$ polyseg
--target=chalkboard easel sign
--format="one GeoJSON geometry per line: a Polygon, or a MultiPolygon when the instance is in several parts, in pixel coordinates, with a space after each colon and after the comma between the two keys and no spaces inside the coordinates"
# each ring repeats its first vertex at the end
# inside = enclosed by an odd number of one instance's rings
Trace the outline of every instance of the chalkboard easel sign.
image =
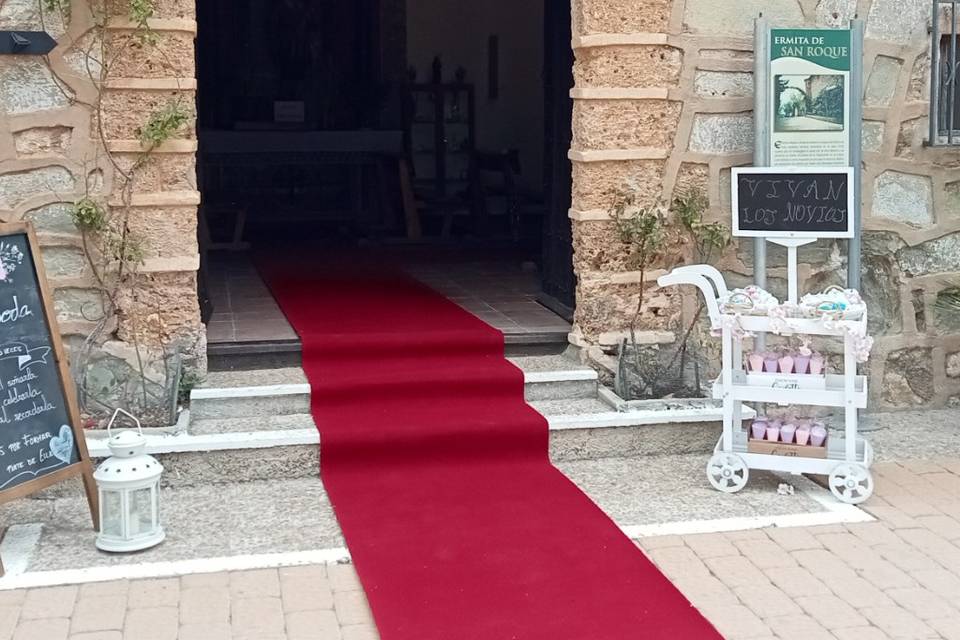
{"type": "Polygon", "coordinates": [[[744,167],[732,169],[733,236],[742,237],[789,238],[852,238],[854,234],[853,216],[854,208],[854,172],[852,168],[777,168],[744,167]]]}
{"type": "Polygon", "coordinates": [[[71,477],[82,476],[95,530],[99,527],[97,490],[80,420],[75,391],[67,363],[38,246],[31,226],[27,223],[0,224],[0,504],[29,495],[71,477]]]}

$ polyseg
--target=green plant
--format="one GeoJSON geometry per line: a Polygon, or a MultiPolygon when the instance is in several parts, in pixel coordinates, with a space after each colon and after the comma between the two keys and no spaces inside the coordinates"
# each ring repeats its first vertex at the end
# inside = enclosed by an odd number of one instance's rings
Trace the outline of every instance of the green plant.
{"type": "Polygon", "coordinates": [[[171,138],[175,133],[189,121],[190,115],[183,107],[179,100],[171,100],[164,107],[153,112],[140,133],[141,141],[150,149],[155,148],[171,138]]]}
{"type": "MultiPolygon", "coordinates": [[[[731,236],[727,227],[720,222],[704,223],[704,215],[709,207],[709,199],[700,189],[692,189],[676,195],[671,204],[671,210],[685,236],[685,240],[692,246],[692,263],[697,264],[711,264],[716,252],[721,252],[728,247],[731,241],[731,236]]],[[[705,310],[705,302],[698,298],[697,307],[666,369],[671,371],[679,360],[681,376],[686,367],[686,359],[690,349],[690,343],[694,338],[694,332],[705,310]]],[[[699,362],[694,358],[694,385],[698,391],[701,387],[699,362]]],[[[699,352],[699,339],[693,351],[699,352]]]]}
{"type": "Polygon", "coordinates": [[[103,243],[105,252],[109,258],[119,263],[122,267],[126,266],[141,265],[145,259],[145,248],[139,238],[129,233],[121,233],[112,231],[104,235],[103,243]]]}
{"type": "MultiPolygon", "coordinates": [[[[637,188],[631,188],[620,197],[610,211],[620,242],[626,246],[628,252],[625,262],[630,268],[639,271],[640,279],[637,303],[629,324],[629,338],[634,369],[643,386],[642,359],[636,336],[645,301],[646,271],[655,259],[660,255],[667,237],[666,220],[663,203],[640,207],[637,203],[637,188]]],[[[621,344],[621,368],[623,364],[627,345],[625,339],[621,344]]],[[[631,395],[627,384],[621,390],[624,395],[631,395]]]]}
{"type": "Polygon", "coordinates": [[[179,381],[178,390],[178,401],[180,405],[185,405],[189,400],[191,391],[204,382],[204,377],[195,371],[189,370],[182,373],[179,381]]]}
{"type": "Polygon", "coordinates": [[[71,214],[74,223],[81,231],[90,232],[99,232],[105,230],[107,219],[107,214],[104,208],[97,202],[89,197],[84,197],[73,204],[71,214]]]}

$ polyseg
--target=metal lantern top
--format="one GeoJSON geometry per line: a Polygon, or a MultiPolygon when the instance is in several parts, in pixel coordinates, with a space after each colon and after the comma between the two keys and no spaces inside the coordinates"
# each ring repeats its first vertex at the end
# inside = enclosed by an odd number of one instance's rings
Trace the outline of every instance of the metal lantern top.
{"type": "Polygon", "coordinates": [[[108,425],[108,447],[112,455],[98,467],[93,477],[100,484],[139,484],[157,479],[164,471],[162,464],[153,457],[145,453],[147,442],[139,422],[134,416],[118,408],[114,413],[108,425]],[[120,412],[135,420],[137,431],[125,430],[115,434],[111,434],[113,422],[120,412]]]}

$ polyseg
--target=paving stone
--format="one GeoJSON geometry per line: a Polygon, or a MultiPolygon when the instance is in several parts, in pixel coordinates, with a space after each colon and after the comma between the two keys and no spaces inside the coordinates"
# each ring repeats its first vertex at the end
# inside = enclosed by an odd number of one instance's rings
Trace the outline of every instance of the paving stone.
{"type": "Polygon", "coordinates": [[[259,597],[238,598],[233,599],[231,603],[231,618],[233,636],[252,636],[256,637],[284,633],[284,619],[280,597],[258,596],[259,597]]]}
{"type": "Polygon", "coordinates": [[[643,549],[648,550],[665,547],[671,547],[684,546],[684,541],[682,537],[675,535],[666,535],[662,536],[654,536],[641,538],[638,542],[643,549]]]}
{"type": "Polygon", "coordinates": [[[791,598],[778,588],[770,584],[762,584],[758,585],[749,585],[733,588],[734,592],[741,602],[762,618],[791,615],[797,613],[797,607],[791,598]]]}
{"type": "Polygon", "coordinates": [[[335,593],[335,609],[337,617],[342,625],[353,624],[373,624],[372,615],[366,597],[362,591],[341,591],[335,593]]]}
{"type": "Polygon", "coordinates": [[[913,496],[888,495],[885,498],[893,507],[898,509],[908,516],[913,518],[924,515],[937,515],[941,513],[937,508],[930,504],[913,496]]]}
{"type": "Polygon", "coordinates": [[[783,591],[790,597],[798,597],[823,594],[828,594],[829,590],[826,585],[802,567],[783,567],[770,569],[764,572],[771,582],[783,591]]]}
{"type": "Polygon", "coordinates": [[[797,614],[789,616],[783,616],[768,618],[766,622],[781,640],[834,640],[834,636],[814,619],[802,614],[797,614]]]}
{"type": "Polygon", "coordinates": [[[726,556],[738,556],[740,552],[729,539],[723,536],[715,534],[701,534],[697,535],[683,536],[683,542],[691,549],[702,559],[726,556]]]}
{"type": "Polygon", "coordinates": [[[331,585],[334,591],[345,591],[358,590],[362,589],[360,581],[352,564],[336,564],[328,567],[327,572],[331,585]]]}
{"type": "Polygon", "coordinates": [[[856,572],[844,562],[842,558],[826,549],[814,549],[797,551],[791,554],[798,563],[818,578],[825,579],[829,577],[857,578],[856,572]]]}
{"type": "Polygon", "coordinates": [[[909,574],[922,586],[933,592],[941,595],[955,602],[960,603],[960,576],[941,568],[930,570],[914,571],[909,574]]]}
{"type": "Polygon", "coordinates": [[[331,611],[299,611],[286,615],[286,630],[289,640],[313,640],[320,638],[334,640],[341,638],[340,624],[335,613],[331,611]]]}
{"type": "Polygon", "coordinates": [[[729,557],[709,558],[704,561],[713,574],[725,584],[731,587],[760,584],[769,582],[762,572],[746,558],[739,556],[727,556],[729,557]]]}
{"type": "Polygon", "coordinates": [[[862,609],[861,613],[870,620],[873,624],[893,638],[911,639],[916,638],[936,638],[938,634],[921,620],[901,607],[895,606],[886,606],[882,607],[870,607],[862,609]]]}
{"type": "Polygon", "coordinates": [[[898,568],[907,572],[936,569],[941,567],[939,564],[926,555],[915,549],[905,544],[896,546],[886,545],[879,545],[874,547],[881,555],[885,559],[898,568]]]}
{"type": "Polygon", "coordinates": [[[895,507],[887,505],[882,505],[872,506],[868,504],[865,509],[872,515],[883,522],[887,526],[894,529],[907,528],[914,528],[920,526],[918,522],[913,517],[909,516],[899,509],[895,507]]]}
{"type": "Polygon", "coordinates": [[[873,546],[881,544],[895,545],[900,543],[900,539],[885,523],[877,522],[869,522],[865,523],[852,523],[847,525],[848,530],[855,536],[861,540],[869,546],[873,546]]]}
{"type": "Polygon", "coordinates": [[[960,614],[953,617],[947,618],[942,618],[927,620],[926,622],[946,640],[960,640],[960,614]]]}
{"type": "Polygon", "coordinates": [[[839,629],[832,631],[838,640],[887,640],[891,637],[875,627],[855,627],[851,628],[839,629]]]}
{"type": "Polygon", "coordinates": [[[181,625],[207,623],[228,623],[230,619],[230,600],[231,596],[229,588],[225,586],[219,587],[193,588],[181,591],[180,606],[180,621],[181,625]]]}
{"type": "Polygon", "coordinates": [[[732,541],[745,540],[763,540],[768,539],[766,529],[746,529],[748,530],[724,532],[723,535],[732,541]]]}
{"type": "Polygon", "coordinates": [[[715,577],[707,576],[708,577],[685,578],[674,580],[674,585],[690,600],[695,602],[699,605],[710,605],[725,604],[736,605],[740,603],[738,598],[732,590],[715,577]]]}
{"type": "Polygon", "coordinates": [[[61,617],[59,618],[29,619],[22,619],[13,635],[13,640],[66,640],[68,635],[70,623],[68,618],[61,617]]]}
{"type": "Polygon", "coordinates": [[[791,556],[787,550],[771,540],[740,540],[735,543],[740,552],[753,563],[753,565],[761,569],[796,566],[796,562],[791,556]]]}
{"type": "Polygon", "coordinates": [[[210,587],[228,587],[230,582],[230,574],[227,572],[217,572],[215,573],[205,573],[186,575],[180,577],[181,589],[203,588],[210,587]]]}
{"type": "Polygon", "coordinates": [[[22,589],[18,590],[14,590],[0,591],[0,606],[5,606],[22,605],[27,595],[27,590],[22,589]]]}
{"type": "Polygon", "coordinates": [[[325,574],[315,578],[311,578],[306,574],[294,574],[293,576],[281,575],[281,589],[284,613],[300,611],[325,610],[332,609],[334,605],[332,588],[330,582],[325,574]]]}
{"type": "Polygon", "coordinates": [[[0,606],[0,640],[9,640],[15,629],[19,618],[20,610],[19,606],[10,605],[8,606],[0,606]]]}
{"type": "Polygon", "coordinates": [[[851,627],[868,626],[869,622],[848,604],[834,595],[822,595],[818,596],[800,597],[795,599],[796,604],[800,606],[804,611],[826,628],[831,630],[851,627]]]}
{"type": "Polygon", "coordinates": [[[755,638],[771,634],[771,630],[753,611],[742,605],[715,605],[708,607],[698,607],[701,612],[727,640],[734,640],[742,638],[755,638]]]}
{"type": "Polygon", "coordinates": [[[179,578],[158,579],[134,581],[130,585],[128,596],[128,605],[130,609],[168,607],[176,607],[179,601],[180,583],[179,578]]]}
{"type": "Polygon", "coordinates": [[[114,596],[121,595],[125,596],[128,594],[130,582],[126,580],[115,580],[117,581],[97,582],[84,584],[80,585],[79,592],[79,597],[82,598],[86,596],[114,596]]]}
{"type": "Polygon", "coordinates": [[[671,578],[702,576],[706,577],[710,575],[710,571],[701,559],[697,556],[693,550],[687,547],[665,547],[651,550],[648,555],[658,568],[671,578]]]}
{"type": "Polygon", "coordinates": [[[960,540],[960,521],[946,515],[941,515],[937,516],[921,516],[917,517],[917,521],[922,527],[930,530],[946,539],[952,541],[956,541],[960,540]]]}
{"type": "Polygon", "coordinates": [[[251,571],[235,572],[230,575],[230,588],[233,598],[276,597],[280,595],[279,575],[277,569],[265,569],[251,571]]]}
{"type": "Polygon", "coordinates": [[[119,630],[123,629],[127,603],[127,595],[115,595],[87,596],[81,595],[76,604],[71,620],[71,633],[78,633],[92,631],[119,630]]]}
{"type": "Polygon", "coordinates": [[[193,623],[180,626],[178,640],[232,640],[232,633],[231,624],[221,622],[219,623],[193,623]]]}
{"type": "Polygon", "coordinates": [[[822,545],[817,538],[804,529],[799,527],[775,527],[767,530],[766,532],[770,539],[784,549],[788,551],[792,551],[822,548],[822,545]]]}
{"type": "Polygon", "coordinates": [[[920,619],[949,618],[960,613],[955,609],[942,597],[925,589],[919,588],[906,588],[902,589],[888,589],[885,593],[899,605],[920,619]]]}
{"type": "Polygon", "coordinates": [[[117,630],[112,630],[108,631],[97,631],[72,634],[69,636],[69,640],[124,640],[122,632],[117,630]]]}
{"type": "Polygon", "coordinates": [[[379,634],[375,627],[368,625],[348,625],[341,628],[342,640],[380,640],[379,634]]]}
{"type": "Polygon", "coordinates": [[[167,607],[148,607],[132,609],[127,613],[124,626],[124,638],[135,638],[139,640],[177,640],[179,625],[179,613],[177,607],[169,606],[167,607]]]}
{"type": "Polygon", "coordinates": [[[29,589],[23,604],[20,615],[21,620],[62,617],[70,615],[73,609],[79,589],[75,586],[29,589]]]}

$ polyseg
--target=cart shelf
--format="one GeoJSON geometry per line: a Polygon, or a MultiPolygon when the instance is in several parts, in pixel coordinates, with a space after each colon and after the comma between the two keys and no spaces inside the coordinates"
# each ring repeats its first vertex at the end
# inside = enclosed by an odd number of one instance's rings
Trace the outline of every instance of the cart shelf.
{"type": "MultiPolygon", "coordinates": [[[[747,374],[742,371],[733,371],[732,376],[733,383],[730,389],[730,396],[733,401],[760,402],[784,405],[790,404],[841,407],[848,406],[845,388],[845,375],[826,375],[826,389],[801,388],[800,380],[807,374],[778,374],[777,379],[785,381],[783,386],[770,387],[747,384],[747,374]],[[796,383],[797,388],[789,388],[791,381],[796,383]]],[[[853,407],[865,408],[867,404],[868,388],[866,377],[859,375],[853,376],[854,390],[850,398],[853,407]]],[[[712,394],[714,399],[724,400],[724,389],[722,374],[713,384],[712,394]]]]}
{"type": "MultiPolygon", "coordinates": [[[[829,323],[829,328],[822,318],[787,318],[780,322],[787,327],[778,331],[784,335],[800,334],[824,336],[842,336],[846,333],[858,330],[865,326],[866,316],[857,320],[840,320],[829,323]]],[[[767,316],[761,316],[739,315],[739,324],[746,331],[757,333],[773,333],[773,320],[767,316]]],[[[729,320],[736,318],[735,314],[724,313],[720,316],[729,320]]]]}
{"type": "MultiPolygon", "coordinates": [[[[751,469],[758,469],[827,475],[840,463],[846,462],[846,438],[831,433],[827,441],[827,458],[816,458],[796,457],[750,452],[748,450],[749,435],[745,431],[734,432],[733,451],[742,457],[748,464],[751,469]]],[[[856,461],[868,467],[872,465],[874,453],[871,444],[861,436],[856,435],[856,461]]],[[[722,451],[722,438],[716,448],[717,452],[722,451]]]]}

